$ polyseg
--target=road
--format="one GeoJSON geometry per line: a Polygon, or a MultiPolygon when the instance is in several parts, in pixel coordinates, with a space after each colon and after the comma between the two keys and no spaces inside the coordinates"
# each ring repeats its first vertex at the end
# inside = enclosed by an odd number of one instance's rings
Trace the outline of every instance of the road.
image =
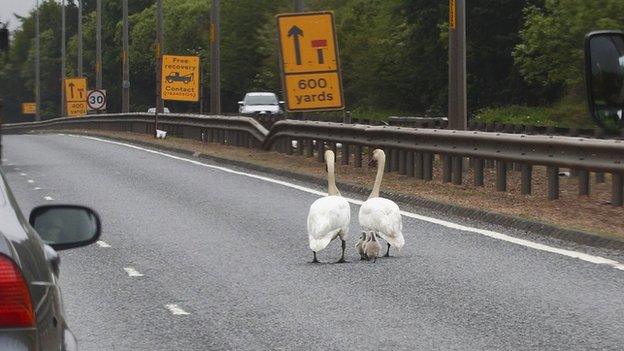
{"type": "MultiPolygon", "coordinates": [[[[352,221],[346,264],[310,264],[311,257],[304,228],[309,205],[316,199],[315,186],[242,170],[222,169],[208,163],[89,138],[60,135],[5,136],[5,172],[24,213],[42,203],[83,203],[99,210],[105,228],[100,244],[62,252],[61,277],[69,323],[83,350],[481,350],[588,350],[621,350],[624,345],[624,265],[597,257],[604,253],[598,250],[577,253],[542,245],[504,239],[513,231],[480,232],[488,226],[475,223],[463,227],[411,215],[404,218],[405,249],[397,257],[378,260],[376,264],[359,261],[354,246],[359,233],[356,204],[352,204],[352,221]]],[[[318,256],[324,263],[339,259],[339,242],[334,242],[318,256]]]]}

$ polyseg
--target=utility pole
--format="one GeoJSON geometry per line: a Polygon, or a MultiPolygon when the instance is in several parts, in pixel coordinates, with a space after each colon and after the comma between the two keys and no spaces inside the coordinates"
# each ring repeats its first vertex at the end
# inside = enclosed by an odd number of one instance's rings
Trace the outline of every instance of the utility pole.
{"type": "Polygon", "coordinates": [[[41,118],[40,112],[41,110],[40,87],[40,35],[39,4],[39,0],[37,0],[36,5],[36,11],[35,34],[35,90],[35,95],[36,111],[35,120],[40,122],[41,118]]]}
{"type": "Polygon", "coordinates": [[[62,0],[61,4],[62,6],[61,10],[62,18],[62,27],[61,50],[61,110],[60,108],[61,113],[61,117],[66,117],[66,102],[65,104],[66,97],[66,93],[64,87],[64,81],[66,77],[66,27],[65,4],[65,0],[62,0]]]}
{"type": "Polygon", "coordinates": [[[220,80],[220,0],[212,0],[210,32],[210,66],[211,70],[210,83],[210,96],[211,114],[215,115],[221,113],[221,96],[220,91],[221,87],[220,80]]]}
{"type": "MultiPolygon", "coordinates": [[[[294,12],[297,13],[304,12],[304,0],[294,0],[294,12]]],[[[297,120],[303,120],[305,119],[304,114],[303,112],[295,112],[293,117],[297,120]]],[[[285,94],[288,92],[284,92],[285,94]]]]}
{"type": "Polygon", "coordinates": [[[155,124],[154,136],[157,137],[158,121],[158,114],[164,112],[164,108],[163,101],[161,97],[162,64],[162,56],[164,49],[164,39],[163,26],[164,22],[163,5],[163,0],[157,0],[156,12],[156,20],[157,24],[156,27],[157,35],[155,48],[156,62],[156,90],[155,88],[156,95],[155,124]]]}
{"type": "Polygon", "coordinates": [[[101,38],[102,40],[101,33],[102,27],[101,19],[102,11],[101,0],[97,0],[96,5],[96,68],[95,66],[96,72],[96,90],[102,90],[102,55],[101,38]]]}
{"type": "Polygon", "coordinates": [[[77,76],[82,77],[83,75],[83,58],[82,43],[83,39],[82,38],[82,20],[83,0],[78,0],[78,15],[77,38],[77,61],[78,59],[77,66],[77,76]]]}
{"type": "Polygon", "coordinates": [[[123,37],[122,60],[122,103],[122,113],[129,113],[129,89],[130,85],[129,74],[129,68],[128,53],[129,49],[128,30],[128,0],[123,0],[123,37]]]}
{"type": "Polygon", "coordinates": [[[449,0],[449,88],[448,113],[449,129],[458,130],[467,130],[467,100],[466,77],[466,15],[465,0],[449,0]]]}

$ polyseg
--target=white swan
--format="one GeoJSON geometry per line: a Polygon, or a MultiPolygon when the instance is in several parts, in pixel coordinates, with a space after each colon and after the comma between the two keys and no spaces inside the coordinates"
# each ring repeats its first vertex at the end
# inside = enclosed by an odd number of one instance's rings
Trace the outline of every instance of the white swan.
{"type": "Polygon", "coordinates": [[[384,198],[379,197],[380,186],[382,181],[385,163],[385,153],[379,149],[375,149],[371,161],[371,165],[377,165],[377,172],[373,189],[367,201],[362,204],[359,213],[359,221],[364,231],[374,231],[376,234],[387,242],[388,248],[385,257],[389,257],[390,246],[395,247],[399,252],[405,243],[402,233],[402,218],[398,205],[392,201],[384,198]]]}
{"type": "Polygon", "coordinates": [[[345,262],[345,250],[350,220],[350,208],[349,204],[341,195],[336,186],[335,179],[334,168],[335,156],[333,151],[327,150],[325,154],[328,176],[328,196],[318,199],[311,205],[307,221],[307,226],[309,241],[309,246],[314,254],[314,258],[313,263],[318,263],[316,253],[326,248],[329,243],[336,238],[340,237],[342,244],[342,254],[340,259],[337,263],[345,262]]]}

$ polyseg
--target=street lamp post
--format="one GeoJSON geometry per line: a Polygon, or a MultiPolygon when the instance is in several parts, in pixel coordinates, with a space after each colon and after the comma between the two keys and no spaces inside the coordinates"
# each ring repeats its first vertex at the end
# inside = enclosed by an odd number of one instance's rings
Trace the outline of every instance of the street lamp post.
{"type": "Polygon", "coordinates": [[[129,46],[128,32],[129,28],[128,19],[128,0],[123,0],[123,38],[122,61],[122,113],[129,113],[129,90],[130,86],[129,73],[129,62],[128,58],[129,46]]]}
{"type": "Polygon", "coordinates": [[[210,82],[210,92],[211,114],[221,114],[221,97],[220,90],[221,86],[220,81],[220,0],[212,0],[210,32],[210,67],[211,71],[210,82]]]}
{"type": "Polygon", "coordinates": [[[66,116],[66,102],[65,104],[66,97],[66,93],[64,87],[64,81],[66,77],[66,27],[65,4],[65,0],[62,0],[61,5],[62,26],[61,43],[61,109],[60,109],[62,117],[66,116]]]}

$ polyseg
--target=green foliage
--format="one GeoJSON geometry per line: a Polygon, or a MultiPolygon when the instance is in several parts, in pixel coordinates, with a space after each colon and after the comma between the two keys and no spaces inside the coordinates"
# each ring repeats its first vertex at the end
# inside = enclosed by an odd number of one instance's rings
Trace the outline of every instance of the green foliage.
{"type": "Polygon", "coordinates": [[[564,100],[552,106],[546,107],[532,107],[513,105],[513,106],[498,108],[487,108],[480,111],[476,114],[474,120],[480,122],[493,123],[497,122],[504,123],[531,125],[585,128],[594,128],[593,122],[588,116],[586,106],[581,103],[577,103],[570,101],[564,100]]]}
{"type": "Polygon", "coordinates": [[[624,29],[624,1],[618,0],[545,0],[544,7],[530,6],[525,9],[525,23],[520,33],[521,41],[516,47],[513,54],[517,65],[524,78],[530,83],[534,83],[546,88],[565,88],[569,91],[578,90],[583,81],[583,60],[584,38],[587,32],[594,30],[607,29],[624,29]]]}

